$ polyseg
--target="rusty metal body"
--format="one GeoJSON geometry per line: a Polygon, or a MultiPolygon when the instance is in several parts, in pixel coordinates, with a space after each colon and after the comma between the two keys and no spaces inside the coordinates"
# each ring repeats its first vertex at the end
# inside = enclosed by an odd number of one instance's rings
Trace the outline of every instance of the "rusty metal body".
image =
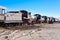
{"type": "Polygon", "coordinates": [[[0,25],[2,25],[6,26],[4,25],[8,26],[6,25],[10,26],[11,24],[11,26],[15,25],[13,26],[17,25],[24,24],[22,25],[26,24],[30,25],[31,23],[32,25],[35,24],[46,23],[50,23],[48,24],[53,23],[56,21],[55,18],[52,17],[42,16],[40,14],[36,14],[33,16],[30,14],[32,13],[25,10],[15,11],[9,11],[5,13],[5,8],[0,8],[0,12],[1,10],[0,15],[0,25]]]}

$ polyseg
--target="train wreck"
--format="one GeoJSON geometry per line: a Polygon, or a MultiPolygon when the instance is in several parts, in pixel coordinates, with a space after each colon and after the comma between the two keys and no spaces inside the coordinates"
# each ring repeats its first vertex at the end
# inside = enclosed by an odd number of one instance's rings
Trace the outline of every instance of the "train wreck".
{"type": "Polygon", "coordinates": [[[31,12],[29,12],[25,10],[15,11],[11,11],[5,12],[5,8],[4,7],[0,7],[0,26],[10,26],[23,25],[27,24],[28,25],[38,24],[45,23],[49,23],[50,24],[56,22],[56,19],[53,17],[51,17],[43,16],[39,14],[34,14],[32,17],[31,12]]]}

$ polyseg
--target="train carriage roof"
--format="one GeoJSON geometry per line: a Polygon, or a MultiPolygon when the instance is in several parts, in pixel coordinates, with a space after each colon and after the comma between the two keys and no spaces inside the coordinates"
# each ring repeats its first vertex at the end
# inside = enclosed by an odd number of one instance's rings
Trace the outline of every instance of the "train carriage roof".
{"type": "Polygon", "coordinates": [[[24,10],[20,10],[20,12],[26,14],[24,13],[28,13],[28,11],[24,10]]]}
{"type": "Polygon", "coordinates": [[[33,16],[42,16],[40,14],[36,14],[33,16]]]}
{"type": "Polygon", "coordinates": [[[19,13],[19,11],[9,11],[6,13],[19,13]]]}

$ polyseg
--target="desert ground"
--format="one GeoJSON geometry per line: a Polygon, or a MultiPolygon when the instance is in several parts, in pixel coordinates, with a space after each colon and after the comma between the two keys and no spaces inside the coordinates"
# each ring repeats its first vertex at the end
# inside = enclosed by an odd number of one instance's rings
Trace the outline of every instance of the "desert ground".
{"type": "Polygon", "coordinates": [[[8,28],[8,29],[0,27],[0,40],[60,40],[60,23],[55,23],[53,24],[36,24],[32,26],[33,25],[28,26],[26,26],[20,27],[22,26],[18,27],[20,26],[14,27],[8,28]]]}

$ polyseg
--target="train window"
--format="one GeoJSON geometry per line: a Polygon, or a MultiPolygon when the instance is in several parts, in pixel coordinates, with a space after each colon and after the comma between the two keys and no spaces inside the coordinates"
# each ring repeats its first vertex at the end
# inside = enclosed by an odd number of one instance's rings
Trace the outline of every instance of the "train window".
{"type": "Polygon", "coordinates": [[[5,13],[5,9],[0,9],[0,14],[4,14],[5,13]]]}

